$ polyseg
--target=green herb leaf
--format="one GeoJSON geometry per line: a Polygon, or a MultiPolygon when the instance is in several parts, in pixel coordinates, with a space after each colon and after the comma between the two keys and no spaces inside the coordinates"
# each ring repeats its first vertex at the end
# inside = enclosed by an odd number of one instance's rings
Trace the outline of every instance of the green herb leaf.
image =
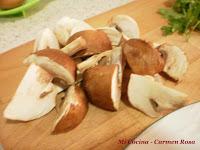
{"type": "Polygon", "coordinates": [[[170,26],[164,26],[162,27],[161,28],[161,29],[163,33],[163,35],[171,35],[173,32],[173,28],[170,26]]]}
{"type": "Polygon", "coordinates": [[[175,32],[179,32],[178,33],[187,35],[190,34],[191,31],[200,31],[200,0],[176,0],[176,1],[172,7],[173,8],[167,9],[161,8],[159,11],[159,12],[162,16],[168,20],[168,26],[164,26],[160,29],[163,31],[163,35],[169,35],[175,32]]]}

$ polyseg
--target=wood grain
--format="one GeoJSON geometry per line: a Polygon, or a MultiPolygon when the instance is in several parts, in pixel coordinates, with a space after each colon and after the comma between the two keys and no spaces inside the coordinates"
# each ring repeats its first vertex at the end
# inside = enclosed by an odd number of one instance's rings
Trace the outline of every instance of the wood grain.
{"type": "MultiPolygon", "coordinates": [[[[19,150],[42,150],[46,149],[51,150],[64,149],[68,150],[91,149],[120,150],[127,146],[118,143],[119,139],[129,138],[133,138],[135,137],[156,120],[148,117],[142,113],[128,106],[122,102],[118,112],[110,112],[99,109],[92,105],[89,105],[89,111],[86,117],[80,125],[70,132],[56,135],[51,135],[50,129],[56,116],[55,109],[47,115],[39,119],[25,123],[21,122],[7,120],[3,118],[3,111],[7,105],[14,93],[27,68],[22,62],[25,57],[33,50],[33,42],[29,42],[0,55],[0,141],[6,150],[12,149],[19,150]]],[[[157,10],[161,7],[164,7],[164,0],[138,0],[136,1],[86,20],[90,24],[95,27],[105,26],[107,22],[113,15],[122,14],[126,14],[134,17],[139,24],[142,37],[147,40],[160,43],[167,42],[180,46],[185,52],[190,63],[188,71],[183,80],[183,81],[177,84],[169,81],[165,81],[166,84],[187,93],[191,102],[194,102],[200,99],[200,44],[200,35],[197,33],[193,33],[188,43],[184,38],[176,34],[168,37],[163,37],[161,34],[160,27],[167,22],[157,14],[157,10]]]]}

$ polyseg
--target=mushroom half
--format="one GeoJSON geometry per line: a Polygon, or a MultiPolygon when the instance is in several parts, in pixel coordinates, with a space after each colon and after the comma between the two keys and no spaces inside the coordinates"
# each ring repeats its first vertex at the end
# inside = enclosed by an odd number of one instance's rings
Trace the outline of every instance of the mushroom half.
{"type": "Polygon", "coordinates": [[[149,76],[144,76],[133,74],[131,74],[130,79],[128,85],[128,99],[131,104],[136,108],[148,115],[152,117],[158,117],[167,112],[174,110],[183,106],[187,103],[186,102],[187,95],[183,93],[173,89],[165,86],[160,83],[155,81],[153,77],[149,76]]]}
{"type": "Polygon", "coordinates": [[[8,119],[14,120],[27,121],[37,119],[51,111],[55,106],[55,100],[56,94],[62,90],[61,88],[51,83],[52,77],[53,76],[38,66],[31,64],[22,80],[17,89],[15,94],[10,102],[6,108],[4,112],[4,117],[8,119]],[[41,94],[45,92],[46,92],[45,96],[41,96],[41,94]]]}
{"type": "MultiPolygon", "coordinates": [[[[73,85],[68,88],[66,92],[66,96],[63,96],[64,98],[62,103],[58,103],[57,105],[61,105],[57,107],[58,109],[58,116],[53,125],[53,132],[56,133],[67,131],[68,131],[74,128],[80,124],[84,118],[87,112],[88,108],[87,98],[86,97],[83,91],[80,87],[76,86],[73,85]]],[[[60,96],[62,96],[61,94],[60,96]]]]}

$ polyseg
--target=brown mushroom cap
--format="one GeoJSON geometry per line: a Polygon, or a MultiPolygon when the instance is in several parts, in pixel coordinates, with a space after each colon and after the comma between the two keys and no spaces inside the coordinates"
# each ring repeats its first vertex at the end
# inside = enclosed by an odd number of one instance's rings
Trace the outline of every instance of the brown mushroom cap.
{"type": "Polygon", "coordinates": [[[116,75],[118,72],[118,65],[113,65],[104,66],[102,65],[98,65],[92,68],[87,69],[83,74],[83,81],[82,85],[88,97],[93,104],[99,107],[104,109],[113,111],[118,109],[118,107],[120,99],[121,92],[119,88],[117,83],[118,81],[118,75],[116,75]],[[116,96],[117,97],[113,98],[112,94],[113,96],[114,93],[116,96]],[[113,78],[116,78],[116,81],[113,80],[113,78]],[[119,97],[118,95],[119,93],[119,97]]]}
{"type": "Polygon", "coordinates": [[[134,73],[144,75],[153,75],[162,71],[164,67],[165,62],[161,55],[161,54],[157,49],[153,48],[150,44],[143,40],[139,39],[130,39],[123,44],[123,51],[127,61],[130,67],[134,73]]]}
{"type": "Polygon", "coordinates": [[[27,57],[25,61],[27,63],[34,63],[38,65],[54,75],[54,76],[62,79],[68,83],[71,84],[75,82],[76,72],[76,64],[73,60],[73,59],[63,52],[59,50],[53,49],[46,49],[34,53],[27,57]]]}
{"type": "Polygon", "coordinates": [[[79,125],[84,118],[87,112],[88,108],[87,98],[86,97],[83,91],[80,87],[76,86],[70,86],[66,94],[66,97],[64,101],[62,107],[61,105],[61,110],[59,110],[59,115],[57,120],[55,121],[53,129],[54,133],[65,132],[70,130],[74,128],[79,125]]]}
{"type": "Polygon", "coordinates": [[[76,33],[70,37],[67,43],[68,44],[70,43],[81,36],[86,42],[87,48],[85,50],[79,51],[76,55],[76,57],[87,56],[103,52],[109,50],[113,49],[112,48],[111,42],[108,37],[103,31],[96,30],[84,30],[86,31],[81,31],[76,33]]]}

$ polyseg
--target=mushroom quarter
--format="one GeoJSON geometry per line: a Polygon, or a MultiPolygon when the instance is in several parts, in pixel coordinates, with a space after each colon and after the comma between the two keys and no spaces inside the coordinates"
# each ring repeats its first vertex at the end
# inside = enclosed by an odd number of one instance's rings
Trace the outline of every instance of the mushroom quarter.
{"type": "Polygon", "coordinates": [[[76,74],[76,64],[73,60],[73,59],[63,52],[55,49],[45,49],[32,54],[25,59],[25,63],[34,63],[37,65],[38,65],[52,74],[56,77],[60,78],[67,82],[69,84],[71,84],[75,82],[76,74]]]}
{"type": "Polygon", "coordinates": [[[115,111],[113,110],[118,110],[121,96],[121,87],[119,87],[119,82],[118,77],[119,79],[118,72],[118,65],[114,64],[110,65],[105,65],[107,66],[102,65],[98,65],[92,68],[87,69],[83,74],[83,83],[82,85],[90,101],[95,105],[101,108],[108,110],[115,111]]]}
{"type": "Polygon", "coordinates": [[[57,118],[54,123],[53,126],[53,132],[57,133],[61,132],[68,131],[78,126],[82,121],[86,115],[88,110],[88,104],[87,99],[85,95],[83,90],[80,87],[76,86],[73,85],[68,88],[66,92],[66,97],[65,95],[64,101],[59,109],[57,118]]]}
{"type": "Polygon", "coordinates": [[[86,31],[81,31],[76,33],[70,37],[67,43],[68,44],[75,40],[76,39],[80,37],[82,37],[86,42],[86,49],[79,52],[75,55],[76,57],[89,56],[103,52],[109,50],[113,49],[112,48],[111,42],[108,37],[103,31],[97,30],[84,30],[86,31]]]}

